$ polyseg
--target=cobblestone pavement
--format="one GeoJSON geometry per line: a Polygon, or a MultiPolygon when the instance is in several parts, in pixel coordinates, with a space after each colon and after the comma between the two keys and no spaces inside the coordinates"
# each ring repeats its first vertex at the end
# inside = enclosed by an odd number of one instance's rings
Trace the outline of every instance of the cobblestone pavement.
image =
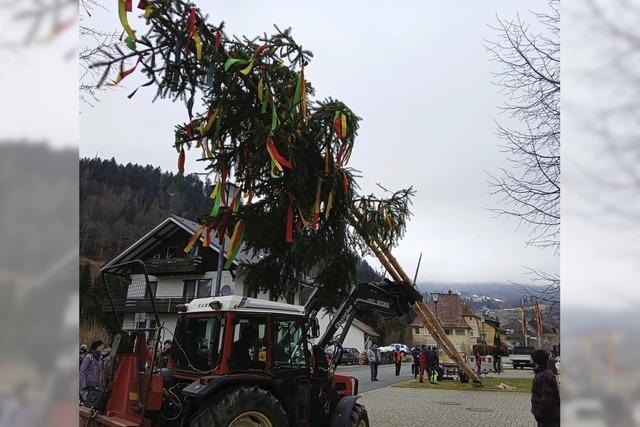
{"type": "Polygon", "coordinates": [[[444,390],[427,390],[391,387],[387,387],[363,393],[359,402],[365,405],[368,412],[371,426],[376,427],[396,426],[401,427],[425,426],[442,427],[487,427],[491,426],[512,427],[535,427],[536,423],[530,411],[530,395],[526,393],[475,392],[444,390]]]}

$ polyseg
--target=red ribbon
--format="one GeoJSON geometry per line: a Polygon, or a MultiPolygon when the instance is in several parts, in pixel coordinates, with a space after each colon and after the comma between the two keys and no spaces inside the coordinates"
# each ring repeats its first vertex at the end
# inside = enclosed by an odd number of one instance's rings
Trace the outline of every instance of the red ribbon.
{"type": "Polygon", "coordinates": [[[132,0],[125,0],[125,11],[127,12],[131,12],[132,10],[132,0]]]}
{"type": "Polygon", "coordinates": [[[217,51],[220,47],[221,43],[221,34],[220,30],[217,30],[215,37],[215,47],[217,51]]]}
{"type": "Polygon", "coordinates": [[[284,158],[278,151],[274,143],[273,144],[273,139],[269,136],[267,141],[267,145],[268,151],[276,162],[278,162],[280,165],[289,169],[293,169],[291,163],[284,158]]]}
{"type": "Polygon", "coordinates": [[[196,17],[195,8],[191,8],[190,13],[188,19],[188,32],[187,36],[188,38],[192,37],[195,31],[196,17]]]}
{"type": "Polygon", "coordinates": [[[183,148],[182,148],[179,154],[178,163],[178,171],[181,175],[182,174],[184,173],[185,159],[185,152],[183,148]]]}
{"type": "Polygon", "coordinates": [[[188,138],[192,138],[193,137],[193,133],[192,126],[191,122],[187,124],[186,130],[186,134],[188,138]]]}
{"type": "Polygon", "coordinates": [[[341,116],[342,115],[338,114],[335,119],[334,122],[334,127],[336,132],[336,136],[338,139],[342,139],[343,135],[342,134],[342,129],[341,116]]]}
{"type": "Polygon", "coordinates": [[[286,243],[293,243],[293,198],[291,194],[292,193],[288,193],[288,197],[289,201],[288,207],[286,227],[285,238],[286,243]]]}

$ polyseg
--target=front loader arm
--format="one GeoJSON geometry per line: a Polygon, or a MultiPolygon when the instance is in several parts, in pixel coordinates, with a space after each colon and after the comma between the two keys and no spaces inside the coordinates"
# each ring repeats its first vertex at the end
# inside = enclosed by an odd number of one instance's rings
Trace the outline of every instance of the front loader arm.
{"type": "MultiPolygon", "coordinates": [[[[351,293],[341,305],[322,336],[316,345],[316,349],[323,349],[332,344],[337,344],[341,346],[357,313],[369,311],[378,311],[384,315],[401,317],[412,310],[411,306],[417,301],[421,301],[423,296],[413,287],[402,282],[396,283],[387,281],[383,283],[360,283],[356,285],[351,293]]],[[[309,307],[314,307],[314,302],[310,301],[309,307]]],[[[334,359],[339,359],[339,355],[335,355],[334,359]]]]}

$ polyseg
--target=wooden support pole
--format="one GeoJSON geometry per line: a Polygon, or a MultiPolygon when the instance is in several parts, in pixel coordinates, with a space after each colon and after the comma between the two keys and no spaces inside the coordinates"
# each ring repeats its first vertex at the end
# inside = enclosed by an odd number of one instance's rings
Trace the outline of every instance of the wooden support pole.
{"type": "MultiPolygon", "coordinates": [[[[446,335],[439,321],[431,311],[425,301],[418,301],[412,307],[416,314],[421,320],[436,342],[445,352],[471,380],[474,384],[481,385],[481,381],[476,372],[467,365],[446,335]]],[[[369,246],[385,268],[390,274],[394,280],[403,282],[415,287],[415,283],[408,277],[396,259],[391,253],[389,249],[383,247],[376,237],[371,237],[368,243],[369,246]]],[[[351,224],[365,240],[368,237],[362,233],[362,227],[363,217],[355,208],[351,210],[349,218],[351,224]]]]}

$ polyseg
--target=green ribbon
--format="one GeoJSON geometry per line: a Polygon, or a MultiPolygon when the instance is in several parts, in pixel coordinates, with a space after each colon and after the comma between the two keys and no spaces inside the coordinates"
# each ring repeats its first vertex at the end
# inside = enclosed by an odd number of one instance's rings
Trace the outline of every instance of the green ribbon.
{"type": "Polygon", "coordinates": [[[238,237],[236,246],[227,259],[227,260],[224,266],[225,269],[229,269],[233,263],[233,262],[236,257],[239,250],[242,245],[244,233],[244,228],[241,233],[238,237]]]}
{"type": "Polygon", "coordinates": [[[277,127],[278,119],[276,110],[275,105],[275,103],[272,109],[271,131],[271,132],[275,131],[276,127],[277,127]]]}
{"type": "Polygon", "coordinates": [[[125,40],[126,45],[133,51],[136,51],[136,42],[129,36],[127,36],[125,40]]]}
{"type": "Polygon", "coordinates": [[[241,65],[248,64],[249,60],[237,58],[230,58],[225,61],[224,68],[225,71],[228,71],[230,67],[237,63],[237,64],[241,65]]]}

